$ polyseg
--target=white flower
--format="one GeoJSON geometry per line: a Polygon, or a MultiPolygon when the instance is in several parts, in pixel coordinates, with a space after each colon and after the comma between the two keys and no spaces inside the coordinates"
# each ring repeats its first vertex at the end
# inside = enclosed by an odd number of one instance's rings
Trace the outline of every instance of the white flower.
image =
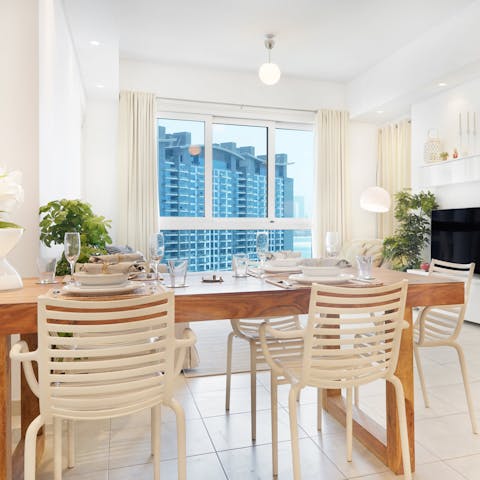
{"type": "Polygon", "coordinates": [[[6,214],[10,213],[24,201],[24,191],[21,185],[22,175],[20,171],[7,172],[4,168],[0,167],[0,219],[5,218],[6,214]]]}

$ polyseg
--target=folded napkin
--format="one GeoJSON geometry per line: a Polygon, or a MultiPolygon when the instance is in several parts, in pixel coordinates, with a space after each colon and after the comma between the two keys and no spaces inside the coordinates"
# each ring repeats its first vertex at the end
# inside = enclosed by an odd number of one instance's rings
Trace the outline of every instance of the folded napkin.
{"type": "Polygon", "coordinates": [[[116,264],[124,262],[144,262],[145,260],[143,254],[139,252],[133,253],[121,253],[117,254],[103,255],[91,256],[89,259],[89,263],[99,263],[116,264]]]}
{"type": "Polygon", "coordinates": [[[83,272],[93,274],[123,273],[135,272],[138,271],[138,265],[134,262],[122,262],[113,264],[105,263],[85,263],[77,264],[76,272],[83,272]]]}
{"type": "Polygon", "coordinates": [[[301,256],[301,252],[299,252],[288,250],[284,250],[282,251],[273,252],[272,254],[272,258],[275,259],[281,259],[300,258],[301,256]]]}

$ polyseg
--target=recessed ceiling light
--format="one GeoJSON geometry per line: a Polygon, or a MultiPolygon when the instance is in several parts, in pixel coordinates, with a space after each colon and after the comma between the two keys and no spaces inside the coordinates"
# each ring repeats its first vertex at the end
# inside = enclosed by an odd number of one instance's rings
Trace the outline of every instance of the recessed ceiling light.
{"type": "Polygon", "coordinates": [[[89,43],[91,44],[89,45],[95,46],[99,46],[101,43],[99,41],[95,40],[91,40],[89,43]]]}
{"type": "Polygon", "coordinates": [[[382,110],[377,110],[376,113],[378,114],[382,114],[385,112],[382,110]]]}
{"type": "Polygon", "coordinates": [[[102,84],[96,84],[96,88],[103,89],[104,87],[104,85],[102,84]]]}
{"type": "Polygon", "coordinates": [[[439,87],[443,87],[447,86],[447,83],[443,82],[440,82],[436,85],[439,87]]]}

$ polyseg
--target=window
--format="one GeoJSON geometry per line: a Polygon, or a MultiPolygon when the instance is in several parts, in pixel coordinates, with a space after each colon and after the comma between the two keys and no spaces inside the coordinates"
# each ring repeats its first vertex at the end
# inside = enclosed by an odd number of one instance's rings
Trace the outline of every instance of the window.
{"type": "Polygon", "coordinates": [[[256,231],[269,230],[270,250],[301,250],[304,257],[311,257],[311,212],[313,192],[313,132],[309,126],[288,125],[277,122],[257,122],[205,116],[162,115],[158,120],[158,156],[161,227],[166,239],[165,259],[181,257],[190,259],[190,271],[230,269],[232,253],[246,252],[254,259],[256,231]]]}

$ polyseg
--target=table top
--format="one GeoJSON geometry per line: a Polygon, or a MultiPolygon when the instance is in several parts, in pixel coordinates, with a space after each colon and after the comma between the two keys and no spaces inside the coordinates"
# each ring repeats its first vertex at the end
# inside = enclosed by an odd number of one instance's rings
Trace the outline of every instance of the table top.
{"type": "MultiPolygon", "coordinates": [[[[187,277],[188,287],[175,289],[175,309],[177,322],[211,320],[230,318],[252,318],[307,313],[310,293],[310,288],[288,289],[280,288],[262,279],[249,276],[245,278],[235,278],[229,270],[218,273],[225,279],[223,283],[202,283],[202,277],[207,275],[211,276],[212,272],[189,273],[187,277]]],[[[453,280],[405,273],[380,268],[373,271],[374,276],[386,285],[405,279],[409,281],[407,300],[407,307],[463,303],[464,288],[462,282],[453,280]]],[[[36,329],[36,305],[38,296],[46,293],[53,288],[61,288],[61,284],[55,285],[39,285],[36,278],[25,278],[23,289],[0,292],[0,335],[15,333],[34,333],[36,329]]]]}

